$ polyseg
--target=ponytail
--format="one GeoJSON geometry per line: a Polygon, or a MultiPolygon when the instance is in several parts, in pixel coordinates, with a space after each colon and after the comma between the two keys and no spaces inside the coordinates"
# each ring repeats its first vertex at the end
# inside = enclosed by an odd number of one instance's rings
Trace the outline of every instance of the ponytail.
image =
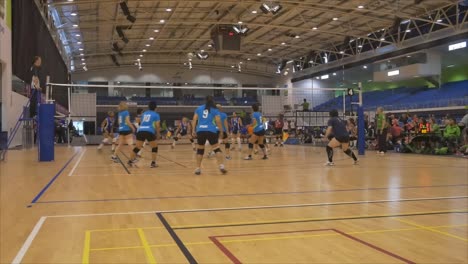
{"type": "Polygon", "coordinates": [[[207,96],[206,99],[205,110],[206,110],[210,111],[212,107],[214,109],[216,109],[217,108],[215,104],[212,96],[207,96]]]}

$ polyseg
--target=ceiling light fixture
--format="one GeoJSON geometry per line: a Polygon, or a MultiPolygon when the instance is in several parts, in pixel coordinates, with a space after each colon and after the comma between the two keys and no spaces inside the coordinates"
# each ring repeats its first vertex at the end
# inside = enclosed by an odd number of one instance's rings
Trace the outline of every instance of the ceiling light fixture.
{"type": "Polygon", "coordinates": [[[203,51],[204,52],[198,52],[196,53],[196,57],[201,60],[205,60],[209,58],[209,54],[203,51]]]}
{"type": "Polygon", "coordinates": [[[317,27],[314,27],[311,29],[316,30],[317,30],[317,27]]]}
{"type": "Polygon", "coordinates": [[[270,48],[267,50],[270,52],[273,50],[270,48]]]}
{"type": "Polygon", "coordinates": [[[235,25],[233,26],[233,30],[238,34],[240,34],[245,35],[249,30],[249,28],[245,26],[242,26],[240,22],[239,25],[235,25]]]}
{"type": "Polygon", "coordinates": [[[248,61],[252,60],[250,59],[252,58],[247,58],[248,61]]]}
{"type": "Polygon", "coordinates": [[[439,23],[443,21],[442,19],[438,19],[437,22],[439,23]]]}
{"type": "Polygon", "coordinates": [[[166,8],[166,12],[171,12],[173,10],[170,8],[166,8]]]}
{"type": "Polygon", "coordinates": [[[365,7],[363,5],[359,5],[358,8],[359,9],[363,9],[365,7]]]}
{"type": "Polygon", "coordinates": [[[154,32],[157,33],[160,31],[157,29],[155,29],[154,32]]]}
{"type": "Polygon", "coordinates": [[[258,52],[257,56],[261,56],[263,54],[259,53],[258,52]]]}
{"type": "Polygon", "coordinates": [[[259,13],[258,12],[257,10],[254,10],[250,13],[255,14],[259,13]]]}
{"type": "Polygon", "coordinates": [[[331,20],[336,21],[339,19],[336,17],[335,17],[331,20]]]}
{"type": "Polygon", "coordinates": [[[143,55],[141,54],[138,56],[143,57],[143,55]]]}
{"type": "Polygon", "coordinates": [[[81,51],[85,50],[83,48],[79,48],[80,52],[81,51]]]}
{"type": "Polygon", "coordinates": [[[84,54],[82,53],[80,53],[80,56],[84,56],[84,54]]]}
{"type": "Polygon", "coordinates": [[[150,37],[149,40],[154,40],[154,37],[150,37]]]}
{"type": "Polygon", "coordinates": [[[148,47],[152,46],[149,44],[144,45],[147,47],[148,47]]]}
{"type": "Polygon", "coordinates": [[[161,19],[160,22],[161,23],[165,23],[165,20],[161,19]]]}
{"type": "Polygon", "coordinates": [[[75,27],[75,28],[79,26],[76,24],[74,24],[73,27],[75,27]]]}
{"type": "Polygon", "coordinates": [[[77,42],[78,45],[81,45],[83,43],[81,42],[77,42]]]}
{"type": "Polygon", "coordinates": [[[379,40],[384,41],[385,41],[385,38],[382,38],[379,40]]]}
{"type": "Polygon", "coordinates": [[[282,42],[281,45],[286,45],[286,43],[284,42],[282,42]]]}
{"type": "Polygon", "coordinates": [[[77,13],[72,13],[69,15],[73,16],[77,16],[77,13]]]}
{"type": "Polygon", "coordinates": [[[147,50],[145,49],[143,49],[142,52],[147,52],[147,50]]]}
{"type": "Polygon", "coordinates": [[[295,38],[298,39],[301,37],[298,35],[296,35],[295,38]]]}
{"type": "Polygon", "coordinates": [[[362,48],[364,46],[362,45],[358,45],[358,48],[362,48]]]}
{"type": "Polygon", "coordinates": [[[77,37],[78,37],[82,36],[79,34],[74,35],[77,37]]]}
{"type": "Polygon", "coordinates": [[[283,7],[279,4],[274,6],[270,6],[265,3],[264,3],[260,6],[260,10],[265,14],[267,14],[271,12],[274,16],[275,15],[281,11],[283,7]]]}
{"type": "Polygon", "coordinates": [[[409,33],[411,32],[411,29],[408,29],[404,32],[409,33]]]}

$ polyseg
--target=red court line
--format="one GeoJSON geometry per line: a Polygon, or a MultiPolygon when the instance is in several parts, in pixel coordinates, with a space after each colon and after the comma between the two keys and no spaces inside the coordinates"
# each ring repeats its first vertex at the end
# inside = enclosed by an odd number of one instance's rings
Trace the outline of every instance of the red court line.
{"type": "Polygon", "coordinates": [[[281,234],[298,233],[311,232],[328,231],[332,231],[347,238],[378,251],[391,257],[395,258],[404,262],[408,264],[416,264],[414,262],[382,248],[353,236],[345,233],[337,229],[329,228],[331,229],[321,229],[307,230],[287,231],[277,232],[255,233],[240,234],[228,235],[210,236],[209,238],[234,264],[243,264],[223,243],[217,239],[220,238],[230,237],[249,236],[254,236],[274,234],[281,234]]]}

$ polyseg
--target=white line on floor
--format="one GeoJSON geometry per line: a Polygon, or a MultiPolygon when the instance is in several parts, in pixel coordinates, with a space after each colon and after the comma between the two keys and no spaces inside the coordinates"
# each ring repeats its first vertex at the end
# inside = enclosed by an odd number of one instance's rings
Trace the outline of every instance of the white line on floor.
{"type": "Polygon", "coordinates": [[[41,228],[47,217],[43,216],[38,220],[38,221],[31,232],[21,248],[12,262],[12,264],[17,264],[21,263],[22,260],[32,243],[41,228]]]}
{"type": "Polygon", "coordinates": [[[83,157],[85,152],[86,152],[86,148],[83,148],[82,152],[81,152],[80,156],[71,170],[68,175],[68,176],[72,176],[74,172],[78,166],[80,162],[83,157]]]}

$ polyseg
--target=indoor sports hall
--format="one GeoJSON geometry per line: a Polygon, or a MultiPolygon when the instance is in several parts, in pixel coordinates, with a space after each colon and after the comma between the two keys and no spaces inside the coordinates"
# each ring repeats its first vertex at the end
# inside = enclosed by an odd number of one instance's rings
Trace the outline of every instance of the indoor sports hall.
{"type": "Polygon", "coordinates": [[[140,0],[0,0],[0,263],[321,263],[468,263],[468,10],[468,0],[184,0],[164,1],[140,0]]]}

